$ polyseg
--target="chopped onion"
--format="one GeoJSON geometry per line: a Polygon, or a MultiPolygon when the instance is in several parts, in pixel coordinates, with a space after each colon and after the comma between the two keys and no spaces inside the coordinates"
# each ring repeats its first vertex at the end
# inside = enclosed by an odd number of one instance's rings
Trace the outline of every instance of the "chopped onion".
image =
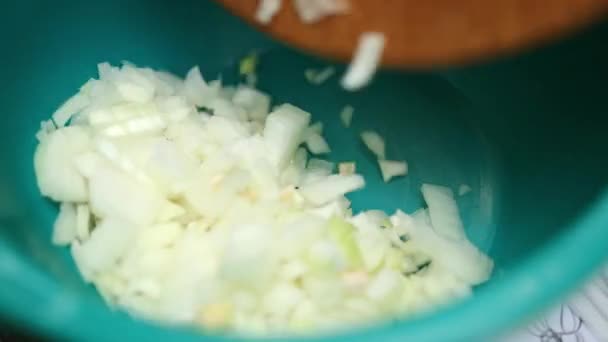
{"type": "Polygon", "coordinates": [[[56,127],[52,120],[45,120],[40,122],[40,129],[36,134],[36,139],[40,142],[41,142],[47,138],[50,133],[56,130],[56,127]]]}
{"type": "Polygon", "coordinates": [[[79,204],[76,208],[76,219],[75,223],[76,235],[78,239],[82,241],[88,239],[90,235],[90,222],[91,220],[89,206],[85,204],[79,204]]]}
{"type": "Polygon", "coordinates": [[[40,142],[36,150],[34,158],[34,164],[38,186],[42,194],[56,201],[75,202],[81,202],[87,200],[87,186],[84,179],[80,175],[75,166],[74,158],[85,151],[90,148],[91,143],[89,134],[86,128],[75,126],[73,127],[66,127],[55,131],[49,134],[47,138],[40,142]]]}
{"type": "Polygon", "coordinates": [[[162,196],[154,189],[133,179],[128,175],[110,166],[102,164],[98,166],[89,179],[90,203],[92,211],[99,217],[117,217],[141,225],[150,223],[154,221],[159,210],[165,202],[162,196]]]}
{"type": "Polygon", "coordinates": [[[362,140],[366,146],[371,152],[375,154],[378,159],[385,159],[385,144],[384,140],[377,132],[373,131],[365,131],[360,134],[362,140]]]}
{"type": "Polygon", "coordinates": [[[421,190],[424,198],[429,208],[429,213],[432,225],[435,231],[442,236],[449,239],[458,240],[465,240],[466,236],[464,230],[463,224],[460,218],[458,207],[454,199],[452,190],[446,187],[429,184],[423,184],[421,190]]]}
{"type": "Polygon", "coordinates": [[[459,196],[463,196],[471,192],[472,190],[472,189],[469,185],[465,184],[461,184],[458,189],[458,194],[459,196]]]}
{"type": "Polygon", "coordinates": [[[187,100],[192,104],[201,107],[209,105],[209,101],[217,96],[219,92],[219,88],[207,84],[201,74],[199,67],[195,65],[187,74],[184,83],[184,92],[187,100]]]}
{"type": "Polygon", "coordinates": [[[323,137],[319,134],[314,133],[309,135],[305,140],[306,145],[310,152],[314,154],[323,154],[331,152],[331,150],[328,144],[323,137]]]}
{"type": "Polygon", "coordinates": [[[142,71],[127,64],[123,66],[120,73],[114,81],[116,88],[123,99],[130,102],[141,103],[149,102],[154,97],[155,88],[154,83],[144,75],[142,71]]]}
{"type": "Polygon", "coordinates": [[[213,112],[215,116],[225,117],[239,121],[247,121],[247,114],[245,109],[235,105],[233,102],[223,98],[217,98],[212,100],[209,106],[213,112]]]}
{"type": "Polygon", "coordinates": [[[343,175],[331,175],[323,179],[322,179],[313,183],[307,184],[301,187],[301,193],[307,200],[316,205],[323,205],[347,193],[363,188],[365,184],[364,178],[359,175],[341,176],[343,175]]]}
{"type": "Polygon", "coordinates": [[[315,158],[311,158],[308,162],[301,184],[307,184],[316,181],[332,174],[334,169],[334,163],[324,160],[315,158]]]}
{"type": "MultiPolygon", "coordinates": [[[[405,227],[412,238],[412,242],[416,240],[416,245],[426,253],[431,256],[434,261],[447,269],[454,275],[460,279],[474,285],[481,283],[487,280],[493,267],[493,262],[473,245],[467,240],[453,240],[442,237],[438,232],[431,227],[422,224],[412,225],[405,224],[405,227]]],[[[391,219],[396,226],[402,226],[403,218],[408,216],[399,211],[391,219]]]]}
{"type": "MultiPolygon", "coordinates": [[[[279,105],[269,114],[270,96],[245,85],[222,87],[220,80],[205,82],[197,66],[191,69],[184,79],[124,62],[122,68],[99,63],[99,79],[91,79],[54,115],[58,128],[51,120],[41,123],[34,163],[40,193],[61,203],[52,236],[53,244],[70,245],[72,256],[84,281],[92,283],[108,304],[142,318],[170,323],[234,330],[245,333],[307,332],[413,313],[470,294],[471,287],[489,278],[493,262],[466,239],[451,189],[426,184],[421,188],[428,207],[407,215],[398,210],[392,217],[379,210],[362,211],[353,216],[350,201],[344,196],[365,186],[363,177],[355,173],[355,162],[340,162],[337,175],[333,162],[307,157],[311,154],[331,152],[320,121],[310,125],[310,114],[290,104],[279,105]]],[[[377,157],[385,180],[407,172],[406,162],[384,160],[385,142],[375,131],[365,131],[360,138],[377,157]]],[[[240,64],[247,77],[254,76],[255,58],[240,64]]],[[[346,107],[340,119],[348,126],[352,117],[352,107],[346,107]]]]}
{"type": "Polygon", "coordinates": [[[393,178],[399,176],[405,176],[408,170],[406,161],[396,161],[379,159],[378,161],[382,176],[385,183],[387,183],[393,178]]]}
{"type": "Polygon", "coordinates": [[[305,23],[315,23],[327,16],[345,14],[349,9],[349,2],[346,0],[294,0],[294,6],[301,20],[305,23]]]}
{"type": "Polygon", "coordinates": [[[272,150],[271,158],[275,165],[282,168],[288,160],[289,156],[293,154],[302,140],[302,136],[310,120],[310,114],[298,108],[288,104],[284,104],[279,107],[270,113],[266,121],[266,125],[264,129],[264,138],[267,144],[272,150]]]}
{"type": "Polygon", "coordinates": [[[263,24],[267,24],[271,22],[273,18],[280,9],[282,4],[282,0],[259,0],[258,5],[255,16],[255,19],[259,22],[263,24]]]}
{"type": "Polygon", "coordinates": [[[102,271],[112,266],[126,251],[136,231],[136,227],[132,224],[126,221],[119,220],[112,218],[108,218],[103,220],[98,224],[88,240],[82,244],[81,251],[82,257],[86,268],[94,272],[102,271]]]}
{"type": "Polygon", "coordinates": [[[269,112],[270,104],[270,98],[267,94],[252,88],[244,86],[239,86],[232,98],[232,101],[237,105],[245,109],[248,113],[249,119],[259,121],[264,121],[269,112]]]}
{"type": "Polygon", "coordinates": [[[349,128],[351,125],[354,112],[354,108],[352,106],[348,105],[344,107],[340,113],[340,119],[345,128],[349,128]]]}
{"type": "Polygon", "coordinates": [[[309,126],[306,133],[304,134],[307,136],[311,134],[316,134],[321,135],[323,132],[323,123],[321,122],[315,122],[315,123],[309,126]]]}
{"type": "Polygon", "coordinates": [[[57,127],[64,127],[70,119],[72,117],[83,109],[90,104],[89,98],[81,93],[78,93],[72,97],[65,102],[52,116],[53,121],[57,127]]]}
{"type": "Polygon", "coordinates": [[[316,69],[306,69],[304,73],[306,80],[310,83],[314,85],[320,85],[324,83],[335,74],[335,68],[331,66],[318,70],[316,69]]]}
{"type": "Polygon", "coordinates": [[[347,90],[354,91],[360,89],[368,84],[371,80],[380,62],[385,42],[385,38],[382,33],[372,32],[366,32],[360,36],[358,44],[352,60],[341,82],[343,88],[347,90]]]}
{"type": "Polygon", "coordinates": [[[338,164],[338,173],[341,175],[351,175],[355,173],[356,171],[356,164],[353,162],[343,162],[338,164]]]}
{"type": "Polygon", "coordinates": [[[76,236],[77,217],[75,205],[71,203],[65,202],[61,204],[59,214],[56,220],[54,225],[53,230],[52,242],[57,245],[69,245],[73,241],[76,236]]]}

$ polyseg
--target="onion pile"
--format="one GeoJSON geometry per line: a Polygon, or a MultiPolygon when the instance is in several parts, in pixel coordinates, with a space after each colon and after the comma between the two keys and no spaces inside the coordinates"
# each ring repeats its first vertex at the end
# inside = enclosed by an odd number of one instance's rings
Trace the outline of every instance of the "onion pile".
{"type": "Polygon", "coordinates": [[[47,121],[42,123],[34,162],[38,185],[43,195],[61,203],[53,234],[53,243],[71,247],[72,256],[84,280],[93,284],[111,307],[121,308],[136,316],[175,325],[191,325],[257,334],[319,331],[379,320],[424,310],[471,293],[471,287],[488,279],[493,262],[467,240],[451,189],[428,184],[421,188],[428,207],[409,215],[399,211],[390,216],[376,209],[353,214],[345,194],[365,187],[364,177],[355,173],[354,164],[342,164],[337,174],[332,163],[308,155],[330,152],[319,123],[311,123],[311,114],[288,103],[271,108],[271,97],[249,86],[223,87],[220,81],[205,82],[197,66],[191,69],[183,80],[169,73],[126,64],[118,68],[102,62],[98,79],[91,79],[47,121]]]}

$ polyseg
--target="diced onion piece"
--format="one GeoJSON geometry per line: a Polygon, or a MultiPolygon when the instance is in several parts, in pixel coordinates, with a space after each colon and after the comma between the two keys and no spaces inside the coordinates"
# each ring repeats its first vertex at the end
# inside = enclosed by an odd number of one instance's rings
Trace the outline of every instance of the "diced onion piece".
{"type": "Polygon", "coordinates": [[[328,161],[320,159],[315,158],[311,158],[308,163],[302,183],[310,183],[330,175],[334,169],[334,164],[328,161]]]}
{"type": "Polygon", "coordinates": [[[166,127],[166,122],[159,116],[148,116],[146,117],[138,117],[116,124],[108,126],[102,130],[103,134],[112,137],[117,137],[135,134],[158,132],[166,127]]]}
{"type": "Polygon", "coordinates": [[[367,271],[373,271],[381,264],[387,253],[390,247],[390,242],[382,232],[382,228],[375,224],[370,218],[367,212],[362,212],[355,216],[350,220],[358,229],[357,238],[363,261],[367,271]]]}
{"type": "Polygon", "coordinates": [[[136,227],[129,222],[112,218],[108,218],[103,220],[98,224],[88,240],[82,244],[80,252],[84,261],[84,266],[93,273],[105,270],[110,267],[122,256],[126,253],[136,231],[136,227]]]}
{"type": "Polygon", "coordinates": [[[213,111],[214,115],[234,119],[240,121],[247,121],[247,115],[246,111],[242,108],[236,105],[232,102],[226,99],[222,98],[216,98],[211,101],[209,106],[213,111]]]}
{"type": "Polygon", "coordinates": [[[378,161],[382,176],[385,183],[387,183],[393,178],[399,176],[406,176],[408,169],[406,161],[396,161],[379,159],[378,161]]]}
{"type": "Polygon", "coordinates": [[[371,152],[375,154],[378,159],[385,159],[385,144],[384,140],[377,132],[373,131],[365,131],[360,134],[362,140],[366,146],[371,152]]]}
{"type": "Polygon", "coordinates": [[[91,219],[89,206],[85,204],[78,204],[76,208],[76,235],[78,239],[82,241],[88,239],[90,235],[90,223],[91,219]]]}
{"type": "Polygon", "coordinates": [[[81,243],[76,239],[71,245],[70,249],[71,255],[74,261],[76,266],[84,281],[88,283],[92,281],[93,276],[93,272],[87,264],[83,255],[82,247],[81,243]]]}
{"type": "Polygon", "coordinates": [[[155,90],[154,83],[143,74],[138,68],[128,65],[124,65],[121,70],[121,71],[114,80],[117,89],[122,98],[128,101],[138,103],[144,103],[148,102],[153,98],[155,90]]]}
{"type": "Polygon", "coordinates": [[[294,0],[294,5],[301,21],[305,23],[315,23],[327,16],[345,14],[349,8],[349,2],[346,0],[294,0]]]}
{"type": "Polygon", "coordinates": [[[321,135],[323,132],[323,123],[321,122],[315,122],[315,123],[309,126],[305,135],[307,136],[311,134],[317,134],[321,135]]]}
{"type": "Polygon", "coordinates": [[[310,152],[314,154],[323,154],[331,152],[331,150],[328,144],[323,137],[319,134],[314,133],[307,136],[305,142],[307,147],[310,152]]]}
{"type": "Polygon", "coordinates": [[[382,33],[372,32],[366,32],[360,36],[358,44],[352,60],[341,82],[343,88],[347,90],[354,91],[360,89],[368,84],[371,80],[380,62],[385,42],[385,38],[382,33]]]}
{"type": "Polygon", "coordinates": [[[255,15],[255,19],[262,24],[266,24],[270,23],[272,19],[280,9],[282,4],[282,0],[259,0],[257,9],[255,15]]]}
{"type": "Polygon", "coordinates": [[[363,263],[361,255],[355,236],[355,227],[347,221],[339,217],[335,216],[329,220],[327,229],[330,236],[337,245],[345,260],[348,268],[353,269],[359,269],[363,263]]]}
{"type": "Polygon", "coordinates": [[[334,216],[340,216],[347,217],[351,216],[350,203],[343,195],[335,200],[328,203],[322,206],[316,208],[309,211],[310,213],[323,218],[328,219],[334,216]]]}
{"type": "Polygon", "coordinates": [[[314,85],[319,85],[325,82],[332,77],[335,72],[335,68],[331,66],[318,70],[314,69],[306,69],[304,73],[306,80],[310,83],[314,85]]]}
{"type": "Polygon", "coordinates": [[[180,223],[174,222],[170,222],[166,223],[162,223],[140,229],[137,236],[136,246],[143,251],[157,252],[156,249],[168,247],[177,242],[183,232],[183,227],[180,223]]]}
{"type": "Polygon", "coordinates": [[[219,95],[219,88],[217,85],[207,84],[201,74],[199,67],[195,65],[187,74],[184,83],[184,92],[188,101],[192,104],[200,107],[209,105],[211,100],[215,98],[219,95]]]}
{"type": "Polygon", "coordinates": [[[394,299],[395,296],[398,295],[399,287],[401,281],[399,273],[393,270],[384,269],[379,273],[375,277],[367,289],[366,293],[369,298],[375,301],[380,302],[384,302],[388,300],[394,299]]]}
{"type": "Polygon", "coordinates": [[[308,161],[308,165],[306,167],[307,171],[313,173],[318,174],[322,176],[329,176],[334,170],[334,163],[322,159],[312,158],[308,161]]]}
{"type": "Polygon", "coordinates": [[[431,221],[434,230],[443,237],[454,240],[465,240],[466,237],[456,201],[454,199],[452,190],[446,187],[429,184],[423,184],[421,190],[425,201],[428,207],[431,221]]]}
{"type": "Polygon", "coordinates": [[[341,176],[343,175],[330,175],[330,176],[310,184],[303,185],[300,189],[300,191],[304,198],[316,205],[322,205],[332,201],[341,196],[347,193],[363,188],[365,184],[363,177],[359,175],[341,176]]]}
{"type": "Polygon", "coordinates": [[[73,116],[82,110],[90,104],[89,98],[81,93],[77,93],[77,94],[73,96],[64,103],[61,106],[52,116],[52,118],[57,127],[64,127],[70,119],[73,116]]]}
{"type": "Polygon", "coordinates": [[[401,222],[411,222],[406,215],[399,211],[391,217],[391,221],[397,226],[405,226],[412,239],[413,244],[415,241],[416,246],[432,257],[433,262],[438,264],[447,269],[458,278],[473,285],[481,283],[487,280],[491,273],[493,266],[492,260],[482,253],[472,244],[467,240],[461,240],[457,241],[448,239],[441,236],[430,227],[422,223],[413,225],[401,222]]]}
{"type": "Polygon", "coordinates": [[[209,182],[202,181],[191,185],[185,192],[185,198],[195,211],[204,217],[215,219],[221,216],[227,209],[236,200],[237,194],[245,190],[250,181],[250,174],[242,170],[233,170],[227,174],[216,177],[209,182]]]}
{"type": "Polygon", "coordinates": [[[192,107],[188,105],[184,97],[180,96],[169,96],[155,101],[158,109],[161,113],[160,115],[165,118],[170,122],[178,122],[186,119],[189,115],[193,113],[192,107]]]}
{"type": "Polygon", "coordinates": [[[334,169],[334,163],[331,162],[326,160],[314,158],[312,158],[308,161],[308,165],[307,168],[310,170],[318,170],[324,174],[324,175],[328,175],[332,173],[334,169]]]}
{"type": "Polygon", "coordinates": [[[54,224],[52,239],[52,242],[57,245],[67,245],[71,243],[76,236],[76,232],[77,218],[75,205],[71,203],[65,202],[61,204],[59,214],[54,224]]]}
{"type": "Polygon", "coordinates": [[[354,112],[354,108],[352,106],[348,105],[344,107],[340,113],[340,119],[345,128],[349,128],[351,125],[354,112]]]}
{"type": "Polygon", "coordinates": [[[269,95],[250,87],[244,86],[239,86],[232,98],[232,101],[246,110],[249,116],[249,119],[257,121],[264,121],[269,112],[271,101],[269,95]]]}
{"type": "Polygon", "coordinates": [[[271,232],[265,226],[259,225],[250,224],[241,226],[235,228],[230,237],[222,259],[223,266],[221,275],[227,279],[234,280],[258,283],[268,276],[256,268],[251,267],[252,264],[258,265],[263,268],[270,261],[270,250],[272,238],[271,232]],[[248,248],[241,248],[246,245],[248,248]]]}
{"type": "Polygon", "coordinates": [[[117,88],[122,97],[127,100],[137,102],[144,103],[150,100],[152,97],[153,88],[147,88],[131,82],[125,82],[117,84],[117,88]]]}
{"type": "Polygon", "coordinates": [[[57,129],[55,125],[52,120],[45,120],[40,122],[40,128],[38,132],[36,134],[36,139],[40,142],[41,142],[47,138],[51,132],[55,131],[57,129]]]}
{"type": "Polygon", "coordinates": [[[472,190],[472,189],[469,185],[465,184],[461,184],[458,189],[458,194],[459,196],[463,196],[471,192],[472,190]]]}
{"type": "Polygon", "coordinates": [[[296,107],[289,104],[284,104],[279,107],[270,113],[266,121],[266,125],[264,129],[264,138],[271,153],[272,162],[279,168],[283,167],[290,157],[295,151],[302,140],[302,136],[310,120],[310,114],[296,107]]]}
{"type": "Polygon", "coordinates": [[[168,222],[172,220],[176,219],[183,215],[187,213],[183,206],[171,202],[167,202],[161,209],[158,216],[158,222],[168,222]]]}
{"type": "Polygon", "coordinates": [[[356,166],[355,162],[343,162],[338,164],[338,171],[340,175],[351,175],[355,173],[356,171],[356,166]]]}
{"type": "Polygon", "coordinates": [[[119,69],[116,67],[114,67],[107,62],[102,62],[97,65],[98,72],[99,76],[99,79],[105,81],[112,81],[119,72],[119,69]]]}
{"type": "Polygon", "coordinates": [[[142,225],[154,222],[160,209],[165,203],[164,198],[154,189],[133,179],[127,174],[118,170],[111,166],[101,164],[93,173],[89,179],[90,203],[91,209],[97,216],[104,217],[115,217],[142,225]]]}
{"type": "Polygon", "coordinates": [[[262,302],[263,308],[266,313],[278,317],[284,317],[289,316],[294,309],[305,297],[305,295],[301,289],[291,283],[280,283],[274,286],[263,299],[262,302]]]}
{"type": "Polygon", "coordinates": [[[86,183],[75,167],[74,160],[77,156],[90,148],[90,137],[88,132],[84,127],[75,126],[61,128],[49,134],[45,140],[41,141],[36,150],[34,158],[34,164],[38,186],[42,194],[56,201],[77,202],[81,202],[86,200],[88,195],[86,183]]]}
{"type": "Polygon", "coordinates": [[[247,127],[244,122],[242,122],[234,118],[218,116],[213,115],[206,123],[206,129],[210,139],[211,138],[217,143],[222,145],[242,139],[247,137],[249,134],[247,127]]]}

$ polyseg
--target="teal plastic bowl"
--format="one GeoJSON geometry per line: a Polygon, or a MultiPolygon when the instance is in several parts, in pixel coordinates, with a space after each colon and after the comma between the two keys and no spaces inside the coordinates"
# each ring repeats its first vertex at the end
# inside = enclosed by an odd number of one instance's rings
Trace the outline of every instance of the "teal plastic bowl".
{"type": "Polygon", "coordinates": [[[532,317],[563,296],[600,265],[608,253],[608,147],[606,143],[608,100],[605,84],[608,74],[608,25],[602,24],[565,42],[522,55],[475,66],[426,72],[382,71],[371,86],[356,94],[342,91],[334,80],[315,88],[304,81],[304,68],[324,66],[330,63],[297,52],[268,39],[208,1],[23,1],[4,6],[0,18],[0,37],[3,41],[1,75],[0,176],[0,312],[3,319],[60,339],[109,341],[113,340],[176,341],[229,339],[233,336],[166,328],[129,318],[126,314],[108,309],[90,286],[81,281],[66,250],[50,245],[50,233],[57,207],[39,196],[34,179],[32,158],[36,142],[34,136],[42,119],[47,119],[57,106],[89,78],[94,76],[97,62],[129,60],[137,64],[182,74],[197,63],[209,79],[221,74],[227,82],[237,82],[237,61],[253,50],[260,51],[259,86],[280,102],[291,102],[312,112],[315,119],[324,121],[333,159],[355,159],[369,183],[366,189],[351,196],[355,210],[367,208],[414,210],[422,205],[419,187],[425,181],[451,186],[471,185],[473,192],[458,199],[470,239],[494,258],[497,265],[491,282],[475,290],[475,297],[433,313],[315,338],[331,340],[446,341],[486,341],[532,317]],[[389,157],[409,161],[410,175],[386,185],[382,183],[372,158],[362,149],[356,135],[363,129],[376,129],[387,137],[389,157]],[[339,124],[338,113],[346,103],[356,107],[353,127],[347,130],[339,124]]]}

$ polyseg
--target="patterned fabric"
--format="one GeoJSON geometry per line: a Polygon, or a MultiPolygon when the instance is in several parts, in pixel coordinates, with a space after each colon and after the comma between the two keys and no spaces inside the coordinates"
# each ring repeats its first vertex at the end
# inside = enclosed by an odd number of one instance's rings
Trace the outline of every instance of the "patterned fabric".
{"type": "Polygon", "coordinates": [[[567,304],[563,304],[542,318],[533,322],[525,328],[520,330],[504,339],[499,342],[598,342],[602,341],[594,336],[580,316],[567,304]]]}

